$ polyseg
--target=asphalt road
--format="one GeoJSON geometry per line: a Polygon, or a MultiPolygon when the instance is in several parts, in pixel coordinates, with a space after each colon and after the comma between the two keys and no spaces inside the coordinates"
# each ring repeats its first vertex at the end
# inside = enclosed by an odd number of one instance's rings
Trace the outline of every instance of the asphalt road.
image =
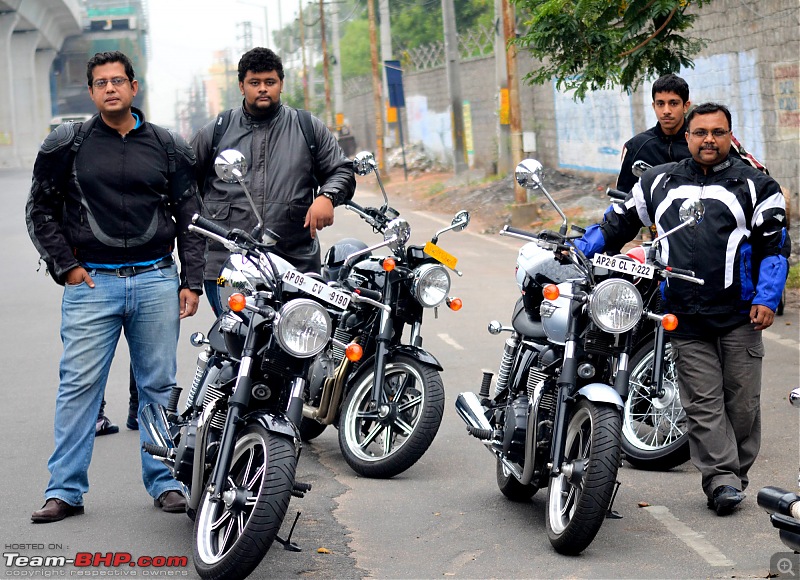
{"type": "MultiPolygon", "coordinates": [[[[452,293],[464,299],[464,308],[456,313],[444,309],[423,324],[424,346],[442,362],[447,401],[442,426],[428,453],[409,471],[388,481],[357,478],[341,456],[333,427],[302,450],[297,477],[314,485],[305,499],[293,499],[281,534],[285,536],[297,512],[302,512],[292,538],[304,551],[294,554],[275,545],[252,577],[261,578],[555,578],[694,578],[767,577],[771,560],[786,552],[765,513],[754,503],[757,490],[767,484],[798,489],[798,412],[785,401],[789,390],[799,384],[798,310],[788,310],[765,335],[767,350],[762,393],[763,435],[762,450],[752,471],[747,500],[735,514],[721,519],[706,508],[697,472],[689,463],[664,474],[624,468],[619,472],[620,490],[614,507],[624,518],[606,521],[592,545],[580,557],[561,557],[551,549],[544,526],[545,490],[526,504],[509,503],[496,488],[493,457],[467,433],[452,404],[460,390],[478,390],[482,368],[497,370],[504,337],[489,336],[485,326],[493,317],[507,323],[517,293],[513,270],[519,241],[467,231],[442,235],[439,245],[458,257],[463,278],[453,277],[452,293]]],[[[0,245],[9,277],[0,294],[2,327],[0,364],[4,385],[0,415],[4,444],[0,450],[0,464],[6,480],[0,499],[3,551],[0,567],[6,577],[98,575],[196,577],[191,561],[192,523],[187,517],[157,511],[141,484],[137,434],[123,428],[127,407],[127,355],[123,340],[107,387],[108,415],[123,426],[120,434],[97,438],[90,471],[91,491],[86,497],[86,514],[49,525],[32,525],[29,514],[41,506],[48,475],[45,463],[52,450],[52,422],[59,356],[60,288],[37,270],[37,256],[24,228],[24,207],[30,177],[27,171],[2,170],[0,184],[8,209],[0,215],[0,245]],[[186,567],[74,567],[37,569],[19,565],[20,558],[73,557],[77,554],[130,554],[133,559],[160,556],[189,558],[186,567]]],[[[188,343],[189,333],[209,328],[213,317],[204,301],[200,314],[183,322],[179,358],[179,383],[190,384],[197,352],[188,343]]],[[[379,238],[353,214],[338,209],[335,227],[321,233],[324,244],[351,235],[372,243],[379,238]]],[[[412,225],[412,239],[422,241],[447,224],[452,216],[410,212],[401,200],[391,200],[412,225]]],[[[376,205],[373,178],[360,178],[356,200],[363,205],[376,205]]]]}

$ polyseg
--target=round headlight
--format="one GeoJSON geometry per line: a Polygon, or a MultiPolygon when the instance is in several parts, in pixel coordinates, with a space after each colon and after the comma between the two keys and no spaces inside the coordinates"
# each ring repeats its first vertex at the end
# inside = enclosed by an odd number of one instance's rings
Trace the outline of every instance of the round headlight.
{"type": "Polygon", "coordinates": [[[643,305],[641,295],[633,284],[625,280],[617,279],[609,279],[598,284],[592,293],[589,302],[591,318],[601,330],[611,333],[622,333],[632,329],[637,324],[641,317],[643,309],[643,305]]]}
{"type": "Polygon", "coordinates": [[[331,335],[331,321],[328,313],[322,306],[310,299],[295,299],[284,305],[276,315],[274,328],[276,337],[281,347],[291,355],[302,358],[314,356],[324,349],[331,335]]]}
{"type": "Polygon", "coordinates": [[[412,291],[416,299],[425,307],[435,307],[441,304],[446,298],[450,288],[450,278],[448,272],[443,266],[436,264],[426,264],[416,269],[412,286],[412,291]]]}

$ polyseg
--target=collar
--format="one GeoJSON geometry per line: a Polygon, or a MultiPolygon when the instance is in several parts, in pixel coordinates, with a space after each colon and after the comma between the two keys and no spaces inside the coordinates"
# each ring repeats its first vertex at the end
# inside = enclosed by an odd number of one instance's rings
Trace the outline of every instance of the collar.
{"type": "Polygon", "coordinates": [[[283,108],[283,103],[279,102],[275,108],[263,116],[257,117],[251,114],[246,108],[244,99],[243,98],[241,108],[245,118],[249,124],[254,124],[269,123],[279,115],[283,108]]]}
{"type": "MultiPolygon", "coordinates": [[[[722,162],[710,168],[710,174],[714,174],[720,173],[724,171],[733,165],[733,161],[731,157],[728,157],[722,162]]],[[[693,158],[688,159],[689,164],[695,173],[699,175],[709,175],[705,172],[703,167],[698,164],[693,158]]]]}
{"type": "Polygon", "coordinates": [[[659,138],[660,140],[668,142],[683,141],[687,140],[685,136],[688,126],[686,119],[684,119],[684,123],[677,133],[673,135],[668,135],[664,133],[659,122],[654,128],[655,133],[659,138]]]}
{"type": "MultiPolygon", "coordinates": [[[[145,116],[142,110],[135,107],[131,107],[131,113],[136,121],[135,127],[130,132],[138,131],[145,123],[145,116]]],[[[112,133],[118,134],[118,132],[107,125],[100,114],[97,114],[96,117],[97,117],[98,125],[104,129],[104,130],[114,132],[112,133]]]]}

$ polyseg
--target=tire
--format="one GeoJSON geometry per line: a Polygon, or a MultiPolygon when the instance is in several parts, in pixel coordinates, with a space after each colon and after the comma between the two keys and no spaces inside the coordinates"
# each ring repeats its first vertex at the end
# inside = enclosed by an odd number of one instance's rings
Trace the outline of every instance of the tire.
{"type": "Polygon", "coordinates": [[[498,458],[496,466],[496,476],[498,487],[505,497],[514,502],[528,502],[536,493],[539,489],[531,484],[524,485],[509,471],[503,465],[498,458]]]}
{"type": "Polygon", "coordinates": [[[313,419],[303,417],[298,428],[302,442],[308,442],[316,438],[324,432],[327,426],[320,423],[313,419]]]}
{"type": "Polygon", "coordinates": [[[582,398],[573,409],[566,433],[564,463],[583,461],[572,465],[585,465],[585,472],[581,475],[577,469],[573,474],[573,479],[580,479],[573,484],[564,473],[551,480],[549,485],[546,518],[547,531],[551,543],[558,553],[566,555],[576,555],[583,551],[593,540],[603,523],[613,495],[620,458],[620,440],[621,420],[620,413],[615,407],[596,404],[582,398]]]}
{"type": "Polygon", "coordinates": [[[385,368],[384,395],[390,404],[390,412],[382,420],[376,411],[366,411],[371,398],[374,373],[371,368],[365,373],[358,376],[348,394],[340,414],[339,425],[339,444],[345,460],[356,473],[370,478],[390,478],[406,470],[419,460],[431,444],[441,424],[444,408],[444,389],[440,375],[436,370],[410,357],[399,355],[388,360],[385,368]],[[395,403],[399,391],[400,405],[395,403]]]}
{"type": "Polygon", "coordinates": [[[243,578],[249,575],[260,563],[278,534],[290,501],[297,461],[293,444],[287,439],[275,436],[256,423],[244,428],[237,438],[228,482],[236,484],[239,491],[246,491],[246,503],[238,507],[239,497],[231,510],[222,502],[211,502],[209,492],[204,494],[197,512],[194,530],[194,563],[199,575],[206,579],[243,578]],[[245,481],[250,481],[244,486],[240,485],[245,481]]]}
{"type": "Polygon", "coordinates": [[[631,357],[631,371],[628,396],[624,407],[622,433],[622,448],[630,465],[643,470],[664,471],[685,463],[689,458],[688,428],[686,416],[680,400],[677,372],[670,342],[666,343],[663,365],[663,379],[664,396],[656,399],[649,396],[654,356],[654,343],[651,339],[631,357]]]}

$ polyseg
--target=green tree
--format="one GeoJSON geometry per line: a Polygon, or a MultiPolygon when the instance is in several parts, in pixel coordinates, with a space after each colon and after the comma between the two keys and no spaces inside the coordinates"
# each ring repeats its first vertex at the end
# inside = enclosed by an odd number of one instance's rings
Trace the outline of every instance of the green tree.
{"type": "Polygon", "coordinates": [[[519,8],[518,13],[528,31],[514,41],[542,62],[541,66],[525,75],[524,80],[532,84],[544,84],[554,78],[560,90],[574,89],[576,99],[584,99],[587,92],[617,85],[627,90],[634,90],[645,79],[693,66],[692,57],[706,45],[704,40],[690,38],[683,33],[691,28],[697,14],[687,12],[692,7],[698,9],[712,0],[510,0],[519,8]]]}

